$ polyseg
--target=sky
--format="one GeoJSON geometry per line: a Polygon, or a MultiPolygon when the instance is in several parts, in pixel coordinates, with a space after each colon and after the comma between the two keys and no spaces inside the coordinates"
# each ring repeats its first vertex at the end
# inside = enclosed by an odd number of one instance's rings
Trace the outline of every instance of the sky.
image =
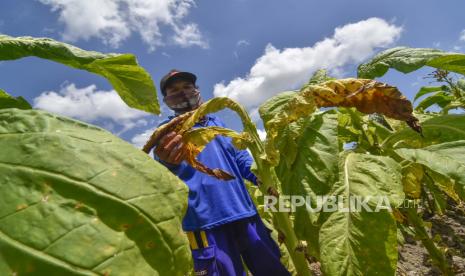
{"type": "MultiPolygon", "coordinates": [[[[159,123],[173,113],[162,103],[158,81],[171,69],[193,72],[197,77],[202,97],[205,101],[216,96],[229,96],[246,107],[259,129],[264,128],[256,111],[261,103],[280,92],[298,88],[307,81],[315,70],[324,68],[338,78],[355,77],[357,65],[368,60],[382,50],[397,46],[439,48],[446,51],[465,52],[465,1],[409,0],[337,0],[317,1],[291,0],[285,1],[267,0],[50,0],[1,0],[0,5],[0,33],[12,36],[48,37],[69,43],[87,50],[135,54],[139,62],[151,75],[157,88],[162,114],[158,116],[130,108],[122,101],[104,78],[49,61],[31,57],[13,61],[0,62],[0,88],[15,96],[23,96],[36,108],[43,109],[101,126],[140,148],[159,123]]],[[[435,69],[425,68],[406,75],[392,70],[379,80],[397,86],[410,101],[421,86],[432,84],[425,76],[435,69]]],[[[235,114],[225,111],[218,114],[229,128],[241,131],[241,123],[235,114]]]]}

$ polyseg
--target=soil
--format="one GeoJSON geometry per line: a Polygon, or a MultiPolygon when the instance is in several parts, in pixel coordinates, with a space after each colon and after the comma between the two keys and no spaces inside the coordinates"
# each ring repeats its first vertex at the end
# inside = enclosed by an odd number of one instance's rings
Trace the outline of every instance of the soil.
{"type": "MultiPolygon", "coordinates": [[[[465,276],[465,206],[461,206],[451,203],[450,207],[443,215],[423,216],[424,221],[431,222],[430,237],[440,236],[441,240],[438,245],[447,248],[447,257],[452,265],[452,269],[456,275],[465,276]]],[[[427,251],[421,244],[421,242],[417,241],[412,237],[407,236],[404,243],[399,250],[399,257],[397,275],[405,275],[409,276],[424,275],[442,275],[440,271],[432,265],[427,251]]]]}

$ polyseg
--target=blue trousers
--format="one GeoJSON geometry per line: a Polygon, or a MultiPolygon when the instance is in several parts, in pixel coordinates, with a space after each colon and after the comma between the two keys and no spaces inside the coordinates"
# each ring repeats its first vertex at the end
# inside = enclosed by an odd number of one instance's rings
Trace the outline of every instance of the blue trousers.
{"type": "Polygon", "coordinates": [[[231,222],[214,228],[201,231],[186,232],[189,239],[194,263],[195,275],[222,276],[245,276],[244,263],[254,276],[289,276],[290,274],[286,268],[280,263],[280,253],[279,248],[274,240],[270,237],[270,230],[266,228],[259,216],[257,215],[251,217],[231,222]]]}

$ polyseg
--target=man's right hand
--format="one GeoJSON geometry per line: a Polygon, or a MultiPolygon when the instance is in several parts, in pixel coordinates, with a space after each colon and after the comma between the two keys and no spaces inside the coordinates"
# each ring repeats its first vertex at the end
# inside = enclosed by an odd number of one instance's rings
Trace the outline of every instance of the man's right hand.
{"type": "Polygon", "coordinates": [[[162,137],[159,144],[155,149],[155,153],[159,158],[161,160],[167,163],[175,165],[179,165],[184,159],[185,153],[182,149],[184,145],[182,141],[182,136],[174,132],[170,132],[162,137]]]}

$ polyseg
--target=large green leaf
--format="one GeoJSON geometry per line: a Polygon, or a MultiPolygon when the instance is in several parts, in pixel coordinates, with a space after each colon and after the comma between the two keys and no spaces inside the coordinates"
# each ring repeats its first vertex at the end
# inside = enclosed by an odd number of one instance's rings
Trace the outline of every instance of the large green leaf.
{"type": "MultiPolygon", "coordinates": [[[[449,142],[433,145],[419,149],[415,149],[403,148],[395,150],[396,153],[403,158],[412,162],[418,163],[428,168],[432,171],[452,179],[455,185],[457,195],[461,195],[463,200],[465,200],[463,191],[465,191],[465,140],[459,140],[457,141],[449,142]]],[[[440,188],[453,197],[454,197],[449,186],[440,185],[440,188]]],[[[439,185],[444,182],[437,181],[439,185]]]]}
{"type": "Polygon", "coordinates": [[[11,108],[27,109],[31,109],[32,108],[28,102],[22,97],[14,97],[5,92],[4,90],[0,89],[0,109],[11,108]]]}
{"type": "Polygon", "coordinates": [[[450,115],[439,116],[428,119],[423,122],[422,121],[423,137],[410,129],[405,128],[393,134],[384,140],[382,147],[386,149],[395,148],[420,148],[435,144],[465,139],[465,114],[448,114],[450,115]]]}
{"type": "Polygon", "coordinates": [[[160,113],[156,90],[150,76],[142,67],[137,64],[136,57],[131,54],[107,54],[91,51],[86,51],[71,45],[46,38],[20,37],[13,37],[5,35],[0,35],[0,60],[12,60],[19,59],[24,57],[33,56],[54,61],[71,67],[88,71],[105,77],[112,85],[126,104],[131,107],[156,114],[160,113]]]}
{"type": "Polygon", "coordinates": [[[342,210],[326,213],[328,217],[322,225],[319,237],[322,269],[326,275],[394,275],[397,261],[397,232],[396,223],[392,214],[387,209],[380,209],[376,213],[377,197],[384,197],[392,207],[398,206],[404,199],[401,175],[401,168],[393,159],[386,157],[352,153],[341,154],[340,163],[340,179],[333,187],[332,195],[341,196],[346,200],[350,197],[358,196],[363,198],[372,197],[367,204],[373,212],[364,210],[346,212],[342,210]]]}
{"type": "MultiPolygon", "coordinates": [[[[286,153],[281,159],[279,164],[276,168],[277,174],[282,184],[283,193],[290,195],[295,195],[307,197],[311,200],[311,206],[315,208],[315,204],[317,201],[317,196],[327,195],[330,191],[333,184],[337,181],[338,173],[338,139],[337,135],[338,131],[338,116],[335,110],[330,110],[322,113],[317,113],[293,123],[287,127],[279,141],[278,146],[279,150],[286,153]]],[[[319,229],[318,212],[308,212],[304,207],[295,209],[294,229],[298,238],[307,241],[310,254],[317,257],[319,256],[318,241],[319,229]]]]}
{"type": "Polygon", "coordinates": [[[440,91],[422,100],[415,108],[415,110],[424,110],[434,105],[437,105],[442,108],[446,106],[452,101],[454,100],[454,97],[442,91],[440,91]]]}
{"type": "Polygon", "coordinates": [[[358,78],[369,78],[371,79],[382,76],[391,68],[399,71],[403,73],[408,73],[416,70],[424,66],[429,66],[454,72],[462,74],[465,74],[465,55],[458,53],[450,53],[435,49],[424,48],[395,47],[381,52],[368,62],[360,65],[358,69],[358,78]]]}
{"type": "MultiPolygon", "coordinates": [[[[343,155],[339,158],[340,149],[338,145],[339,117],[347,114],[331,110],[322,113],[316,113],[292,123],[284,129],[278,143],[278,149],[286,152],[276,169],[285,194],[303,196],[310,199],[311,208],[315,208],[318,196],[332,195],[345,197],[356,196],[385,196],[394,207],[404,199],[400,167],[395,161],[387,157],[356,154],[343,155]],[[340,166],[339,162],[347,161],[344,166],[340,166]]],[[[305,205],[295,209],[294,218],[294,229],[298,238],[307,242],[308,252],[319,259],[324,273],[328,275],[369,275],[373,273],[384,275],[393,275],[396,267],[397,255],[397,233],[395,220],[390,213],[385,210],[376,213],[362,212],[345,213],[336,211],[334,212],[308,211],[305,205]]],[[[374,211],[374,202],[370,201],[369,204],[374,211]]]]}
{"type": "Polygon", "coordinates": [[[0,113],[0,244],[0,275],[70,275],[186,275],[190,266],[190,252],[187,240],[181,229],[181,221],[187,206],[187,187],[163,166],[152,159],[146,154],[104,130],[84,123],[36,110],[2,109],[0,113]]]}
{"type": "Polygon", "coordinates": [[[447,87],[448,86],[424,86],[426,87],[421,87],[419,91],[417,93],[414,98],[414,102],[415,101],[419,98],[425,95],[436,92],[444,91],[447,87]]]}

